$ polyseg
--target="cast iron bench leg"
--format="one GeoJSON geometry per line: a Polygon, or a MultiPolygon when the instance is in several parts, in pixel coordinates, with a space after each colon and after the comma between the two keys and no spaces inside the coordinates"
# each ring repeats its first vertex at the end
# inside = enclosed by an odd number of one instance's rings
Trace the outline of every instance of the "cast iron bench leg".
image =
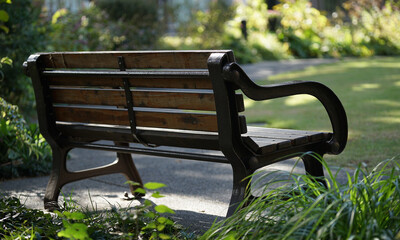
{"type": "Polygon", "coordinates": [[[62,186],[67,183],[67,179],[66,162],[67,155],[70,149],[71,148],[62,148],[58,146],[56,147],[52,147],[53,163],[52,170],[49,181],[47,185],[44,200],[44,208],[51,211],[55,210],[59,208],[58,203],[58,199],[62,186]]]}
{"type": "Polygon", "coordinates": [[[238,208],[241,202],[245,199],[247,192],[249,183],[251,179],[249,176],[250,175],[248,170],[243,166],[236,166],[232,165],[233,175],[233,186],[231,198],[227,214],[226,216],[228,217],[234,214],[235,212],[238,208]]]}
{"type": "MultiPolygon", "coordinates": [[[[326,187],[326,179],[325,181],[323,166],[321,162],[311,154],[305,154],[301,157],[304,163],[306,174],[313,176],[315,179],[326,187]]],[[[318,153],[322,158],[324,154],[318,153]]]]}
{"type": "MultiPolygon", "coordinates": [[[[127,180],[135,182],[139,184],[140,185],[136,186],[130,185],[130,188],[131,192],[135,197],[136,198],[140,198],[144,196],[144,194],[139,193],[135,193],[135,190],[140,187],[143,188],[143,183],[139,173],[135,165],[131,154],[123,153],[117,153],[117,160],[120,167],[122,173],[126,178],[127,180]]],[[[113,143],[117,146],[123,146],[128,147],[130,143],[115,142],[113,143]]]]}

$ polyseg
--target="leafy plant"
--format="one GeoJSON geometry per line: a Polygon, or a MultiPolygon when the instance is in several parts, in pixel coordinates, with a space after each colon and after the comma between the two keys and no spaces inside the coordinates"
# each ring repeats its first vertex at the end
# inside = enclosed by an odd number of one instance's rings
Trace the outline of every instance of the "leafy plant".
{"type": "Polygon", "coordinates": [[[373,54],[380,55],[396,55],[400,53],[400,36],[398,26],[400,23],[400,5],[398,2],[390,0],[364,1],[366,0],[359,1],[349,0],[343,4],[344,9],[346,10],[347,14],[351,21],[350,28],[352,31],[352,39],[371,50],[373,54]]]}
{"type": "MultiPolygon", "coordinates": [[[[180,229],[175,225],[173,221],[166,217],[165,214],[174,214],[173,210],[164,205],[155,205],[150,200],[146,199],[137,204],[132,203],[133,207],[123,208],[117,208],[113,206],[109,211],[87,211],[89,210],[82,211],[74,204],[67,203],[65,210],[56,212],[58,217],[62,220],[63,226],[62,230],[58,233],[58,237],[65,237],[71,239],[88,239],[92,238],[121,239],[178,239],[180,235],[180,229]]],[[[159,198],[163,197],[157,190],[165,186],[165,184],[153,182],[145,183],[144,188],[137,187],[136,192],[146,194],[149,190],[153,191],[150,196],[154,198],[159,198]]],[[[135,182],[128,181],[127,183],[132,185],[139,186],[135,182]]]]}
{"type": "Polygon", "coordinates": [[[165,32],[165,27],[160,16],[160,10],[159,1],[155,0],[115,0],[117,1],[102,0],[96,1],[97,6],[109,16],[109,20],[106,24],[109,26],[109,29],[112,36],[118,36],[123,37],[123,40],[119,43],[115,45],[114,49],[122,50],[143,49],[155,49],[158,38],[165,32]]]}
{"type": "Polygon", "coordinates": [[[34,109],[34,98],[33,89],[27,77],[23,75],[22,67],[22,63],[27,59],[29,55],[37,51],[45,49],[45,42],[44,28],[40,19],[41,8],[36,6],[37,1],[23,0],[13,1],[12,4],[4,4],[12,2],[9,0],[5,1],[1,0],[0,5],[2,9],[0,14],[0,41],[1,45],[0,52],[0,57],[8,56],[13,62],[13,67],[9,66],[3,67],[2,71],[4,75],[0,82],[0,96],[13,104],[17,104],[25,115],[32,114],[34,109]],[[3,23],[1,20],[8,20],[3,23]],[[7,15],[4,14],[6,11],[7,15]]]}
{"type": "Polygon", "coordinates": [[[20,114],[17,106],[8,103],[0,97],[0,171],[2,178],[10,178],[24,176],[34,176],[46,174],[50,171],[52,158],[50,147],[40,133],[38,126],[35,124],[27,125],[24,119],[20,114]]]}
{"type": "Polygon", "coordinates": [[[323,31],[329,24],[328,18],[316,9],[311,7],[311,3],[306,0],[299,0],[297,1],[285,1],[274,7],[281,14],[281,26],[278,30],[278,35],[281,41],[289,43],[293,55],[303,58],[310,57],[323,57],[330,50],[323,43],[323,31]]]}
{"type": "MultiPolygon", "coordinates": [[[[114,43],[112,35],[111,37],[110,29],[104,26],[108,18],[106,14],[94,5],[91,5],[88,9],[83,9],[76,13],[69,12],[67,9],[60,9],[53,14],[49,29],[49,38],[47,50],[52,51],[78,51],[101,50],[112,50],[114,43]]],[[[115,35],[115,39],[119,38],[115,35]]]]}
{"type": "Polygon", "coordinates": [[[1,82],[4,78],[4,74],[1,69],[2,69],[4,64],[8,65],[12,67],[12,59],[11,59],[8,57],[4,57],[0,59],[0,80],[1,82]]]}
{"type": "Polygon", "coordinates": [[[75,13],[71,12],[64,8],[58,10],[52,17],[49,29],[48,48],[49,51],[68,51],[121,50],[148,49],[154,49],[158,38],[164,31],[158,17],[157,1],[151,1],[135,0],[133,4],[132,1],[121,0],[115,1],[102,0],[100,1],[92,2],[90,6],[75,13]]]}
{"type": "MultiPolygon", "coordinates": [[[[5,239],[20,239],[24,238],[35,239],[74,239],[78,240],[95,239],[193,239],[189,235],[184,233],[181,228],[168,218],[167,214],[174,214],[173,210],[164,205],[155,205],[150,200],[146,200],[139,202],[133,201],[131,206],[124,208],[118,208],[112,205],[111,209],[102,211],[83,209],[74,203],[70,198],[64,208],[54,214],[44,213],[42,211],[29,209],[23,206],[17,198],[0,195],[0,238],[5,239]]],[[[164,197],[157,190],[165,185],[160,183],[150,182],[144,185],[144,188],[137,188],[137,192],[143,193],[153,191],[150,196],[154,198],[164,197]]],[[[137,185],[137,183],[131,182],[127,183],[137,185]]]]}
{"type": "MultiPolygon", "coordinates": [[[[311,154],[323,164],[329,176],[326,187],[308,175],[292,175],[293,184],[289,181],[281,187],[272,188],[273,184],[283,180],[269,180],[260,197],[254,200],[245,208],[224,221],[214,225],[201,239],[400,239],[400,208],[399,204],[400,198],[400,164],[393,160],[384,161],[372,170],[359,166],[352,175],[346,172],[348,182],[342,185],[336,180],[336,176],[331,171],[324,160],[316,154],[311,154]]],[[[271,178],[271,172],[257,180],[265,182],[266,177],[271,178]]],[[[274,174],[283,174],[279,172],[274,174]]]]}
{"type": "Polygon", "coordinates": [[[263,1],[257,0],[247,1],[247,5],[241,4],[228,4],[224,1],[212,1],[210,2],[208,11],[194,11],[192,19],[182,22],[178,32],[178,36],[168,36],[160,38],[160,47],[167,49],[231,49],[235,52],[235,56],[240,63],[248,63],[274,59],[285,59],[290,58],[288,44],[282,44],[274,34],[267,31],[268,21],[267,5],[263,1]],[[241,30],[241,22],[246,19],[248,35],[246,39],[241,30]]]}
{"type": "MultiPolygon", "coordinates": [[[[9,14],[4,10],[0,10],[0,29],[4,31],[6,33],[7,33],[9,32],[9,28],[3,23],[8,22],[9,18],[9,14]]],[[[11,0],[0,0],[0,4],[4,3],[9,4],[11,4],[11,0]]]]}

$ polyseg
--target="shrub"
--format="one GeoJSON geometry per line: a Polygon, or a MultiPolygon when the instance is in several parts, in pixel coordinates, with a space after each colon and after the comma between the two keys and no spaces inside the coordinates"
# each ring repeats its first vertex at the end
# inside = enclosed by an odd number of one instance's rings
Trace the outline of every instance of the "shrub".
{"type": "Polygon", "coordinates": [[[328,19],[316,9],[311,7],[311,3],[306,0],[300,0],[296,1],[285,1],[274,7],[281,15],[281,25],[278,30],[277,33],[281,41],[289,43],[290,49],[294,56],[303,58],[312,57],[321,57],[328,54],[329,48],[323,44],[323,31],[329,24],[328,19]]]}
{"type": "Polygon", "coordinates": [[[157,1],[151,1],[135,0],[134,2],[125,0],[112,1],[106,0],[100,0],[93,3],[87,8],[83,9],[76,13],[72,13],[65,9],[58,10],[53,16],[49,31],[49,51],[62,51],[127,50],[154,49],[158,39],[161,34],[163,29],[157,14],[157,1]]]}
{"type": "Polygon", "coordinates": [[[37,124],[32,124],[28,126],[23,118],[19,113],[17,106],[7,103],[4,99],[0,98],[0,168],[1,178],[10,178],[24,176],[34,176],[48,174],[51,168],[51,160],[52,160],[50,147],[40,133],[37,124]]]}
{"type": "Polygon", "coordinates": [[[227,21],[233,18],[234,12],[236,6],[229,4],[225,1],[210,1],[207,11],[198,10],[194,11],[193,16],[188,22],[181,23],[180,30],[180,35],[184,37],[188,37],[193,38],[195,43],[199,49],[207,49],[222,48],[222,43],[221,38],[225,31],[225,25],[227,21]]]}
{"type": "Polygon", "coordinates": [[[12,1],[12,4],[1,4],[5,1],[0,1],[1,6],[8,15],[8,21],[0,24],[0,28],[7,31],[0,30],[0,41],[1,45],[0,52],[0,57],[8,56],[13,62],[13,66],[7,66],[2,69],[4,75],[0,82],[0,96],[13,104],[18,104],[24,113],[32,113],[34,105],[33,92],[30,82],[27,77],[23,75],[22,64],[30,54],[39,50],[43,50],[45,45],[44,29],[39,21],[40,9],[34,5],[32,1],[27,0],[12,1]]]}
{"type": "Polygon", "coordinates": [[[254,0],[248,1],[248,5],[238,4],[240,5],[229,5],[224,1],[211,1],[209,7],[209,11],[196,11],[193,18],[186,22],[182,23],[179,33],[180,36],[176,37],[167,36],[160,39],[160,47],[166,49],[233,49],[238,62],[245,63],[257,62],[262,60],[283,59],[291,58],[288,49],[288,45],[279,41],[274,34],[267,32],[268,19],[267,6],[262,0],[254,0]],[[241,28],[241,21],[246,19],[247,25],[247,38],[244,37],[241,28]]]}
{"type": "MultiPolygon", "coordinates": [[[[370,171],[359,166],[354,172],[353,177],[347,171],[348,184],[340,185],[324,161],[319,156],[313,155],[322,162],[330,177],[325,188],[320,182],[306,175],[293,175],[294,185],[289,182],[283,186],[272,189],[273,184],[279,182],[278,180],[268,180],[266,187],[262,191],[261,197],[254,200],[248,206],[222,222],[216,224],[200,239],[399,239],[400,235],[400,168],[400,164],[393,160],[385,161],[370,171]]],[[[271,172],[257,181],[265,181],[265,177],[271,177],[271,172]]]]}
{"type": "Polygon", "coordinates": [[[94,5],[91,5],[88,9],[83,9],[77,13],[72,13],[65,9],[58,10],[52,17],[51,23],[49,25],[48,51],[78,51],[101,50],[112,50],[120,38],[117,36],[112,36],[109,28],[104,27],[108,20],[107,15],[94,5]]]}
{"type": "Polygon", "coordinates": [[[281,41],[289,43],[291,52],[296,56],[301,58],[316,57],[364,56],[381,55],[394,55],[400,53],[400,34],[397,26],[400,24],[400,18],[399,5],[391,0],[369,1],[361,1],[349,0],[342,5],[345,11],[339,10],[332,13],[332,17],[328,18],[320,11],[312,7],[310,2],[305,0],[293,1],[287,0],[276,6],[281,18],[281,25],[278,29],[277,33],[281,41]],[[347,19],[351,21],[344,21],[347,19]]]}
{"type": "Polygon", "coordinates": [[[105,0],[99,0],[95,2],[101,10],[102,9],[109,16],[109,20],[113,21],[115,26],[109,26],[108,28],[111,32],[111,36],[123,36],[123,41],[115,46],[114,49],[122,50],[143,49],[155,49],[158,38],[165,32],[164,24],[159,16],[159,1],[155,0],[119,0],[115,1],[105,0]]]}
{"type": "Polygon", "coordinates": [[[343,6],[346,10],[347,14],[351,21],[350,27],[353,32],[353,39],[371,50],[373,54],[380,55],[396,55],[400,53],[400,33],[398,27],[400,23],[400,4],[392,0],[364,1],[366,0],[360,1],[350,0],[345,2],[343,6]],[[363,39],[355,39],[360,36],[363,39]]]}

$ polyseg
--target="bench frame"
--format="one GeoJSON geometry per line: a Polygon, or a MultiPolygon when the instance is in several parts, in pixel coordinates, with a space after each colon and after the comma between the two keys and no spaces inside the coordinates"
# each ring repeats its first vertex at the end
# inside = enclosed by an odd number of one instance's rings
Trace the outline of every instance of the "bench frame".
{"type": "MultiPolygon", "coordinates": [[[[78,126],[68,126],[56,125],[49,88],[43,78],[54,73],[47,73],[42,67],[41,58],[42,54],[32,54],[24,65],[25,73],[32,78],[35,93],[39,124],[41,132],[51,146],[53,153],[53,168],[47,187],[44,201],[46,210],[57,208],[58,204],[57,200],[61,187],[70,182],[101,175],[116,173],[122,173],[129,180],[143,184],[131,156],[132,153],[156,156],[188,159],[224,163],[228,163],[232,166],[233,174],[233,189],[227,216],[233,215],[241,201],[245,198],[250,180],[249,176],[261,167],[296,156],[301,156],[307,173],[316,177],[324,177],[322,164],[316,159],[302,153],[312,151],[322,156],[327,153],[332,154],[338,154],[343,151],[347,141],[347,119],[343,106],[333,91],[321,83],[313,82],[293,82],[264,86],[260,86],[252,82],[236,62],[232,51],[209,51],[210,55],[207,62],[208,71],[197,72],[189,71],[185,72],[186,76],[206,75],[211,79],[215,100],[215,106],[217,114],[218,132],[214,134],[191,134],[184,131],[169,132],[138,130],[132,120],[130,130],[123,129],[116,127],[112,133],[103,130],[102,126],[93,126],[92,130],[78,126]],[[284,97],[299,94],[308,94],[314,96],[322,103],[328,114],[333,130],[328,139],[301,145],[282,150],[278,150],[265,154],[255,153],[248,145],[242,135],[245,131],[246,126],[238,114],[239,107],[235,91],[240,89],[249,99],[258,101],[284,97]],[[75,172],[68,171],[66,165],[67,153],[74,148],[82,148],[117,152],[117,160],[109,165],[83,171],[75,172]],[[129,143],[139,143],[171,146],[170,141],[174,141],[174,147],[185,147],[215,150],[220,150],[224,156],[207,155],[178,151],[160,150],[151,146],[139,147],[130,146],[129,143]],[[88,133],[88,138],[76,138],[72,141],[61,134],[63,128],[67,129],[70,135],[88,133]],[[113,140],[115,145],[103,145],[92,142],[104,139],[113,140]]],[[[120,72],[106,73],[122,78],[132,73],[125,72],[124,59],[119,56],[120,72]]],[[[128,52],[108,52],[114,55],[122,55],[128,52]]],[[[131,185],[131,191],[137,197],[141,196],[134,193],[135,187],[131,185]]],[[[153,54],[158,52],[153,51],[143,53],[153,54]]],[[[175,51],[171,53],[181,53],[186,51],[175,51]]],[[[153,74],[166,74],[161,72],[153,74]]],[[[196,51],[202,53],[207,51],[196,51]]]]}

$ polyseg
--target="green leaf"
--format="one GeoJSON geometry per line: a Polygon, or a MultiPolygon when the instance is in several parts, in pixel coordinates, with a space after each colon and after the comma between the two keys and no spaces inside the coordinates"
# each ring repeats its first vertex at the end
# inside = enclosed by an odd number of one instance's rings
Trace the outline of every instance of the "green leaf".
{"type": "Polygon", "coordinates": [[[145,189],[141,188],[137,188],[137,190],[136,188],[134,192],[139,193],[146,194],[146,193],[145,189]]]}
{"type": "Polygon", "coordinates": [[[60,237],[64,237],[70,239],[77,239],[81,240],[90,239],[88,234],[87,232],[87,228],[88,228],[85,224],[81,223],[74,223],[72,224],[68,224],[66,228],[58,233],[57,235],[60,237]]]}
{"type": "Polygon", "coordinates": [[[153,182],[149,182],[145,184],[144,187],[151,190],[160,189],[158,188],[166,187],[166,185],[162,183],[153,182]]]}
{"type": "Polygon", "coordinates": [[[126,181],[125,184],[128,184],[134,186],[140,186],[140,183],[132,181],[126,181]]]}
{"type": "Polygon", "coordinates": [[[84,214],[81,212],[63,212],[64,216],[69,219],[74,220],[81,220],[85,219],[85,214],[84,214]]]}
{"type": "Polygon", "coordinates": [[[159,237],[162,239],[170,239],[172,238],[168,235],[161,233],[160,232],[159,237]]]}
{"type": "Polygon", "coordinates": [[[144,205],[147,206],[151,206],[154,204],[152,202],[146,199],[144,202],[144,205]]]}
{"type": "Polygon", "coordinates": [[[151,219],[155,218],[156,214],[155,216],[155,213],[154,213],[150,211],[151,212],[148,212],[144,215],[147,217],[151,219]]]}
{"type": "Polygon", "coordinates": [[[66,15],[68,12],[69,11],[65,8],[63,8],[58,10],[53,14],[52,19],[52,24],[56,24],[59,18],[66,15]]]}
{"type": "Polygon", "coordinates": [[[175,214],[175,212],[171,209],[168,207],[164,205],[158,205],[154,208],[157,212],[162,213],[168,213],[175,214]]]}
{"type": "Polygon", "coordinates": [[[160,217],[156,219],[158,220],[157,221],[162,224],[166,223],[168,219],[164,217],[160,217]]]}
{"type": "Polygon", "coordinates": [[[165,225],[163,224],[161,224],[157,226],[157,230],[160,231],[164,230],[165,229],[165,225]]]}
{"type": "Polygon", "coordinates": [[[154,222],[150,222],[152,223],[147,224],[145,228],[148,229],[156,229],[157,226],[156,225],[154,222]]]}
{"type": "Polygon", "coordinates": [[[159,192],[156,192],[151,195],[151,196],[155,198],[161,198],[166,196],[160,194],[159,192]]]}
{"type": "Polygon", "coordinates": [[[9,28],[3,25],[0,25],[0,30],[1,28],[4,32],[9,33],[9,28]]]}
{"type": "Polygon", "coordinates": [[[9,16],[7,12],[4,10],[0,10],[0,21],[5,22],[7,22],[9,20],[9,16]]]}
{"type": "Polygon", "coordinates": [[[159,238],[158,237],[158,236],[157,232],[153,232],[150,238],[150,240],[155,239],[159,238]]]}
{"type": "Polygon", "coordinates": [[[8,57],[3,57],[2,59],[1,57],[0,63],[4,64],[8,64],[8,65],[12,66],[13,62],[12,59],[11,59],[8,57]]]}

